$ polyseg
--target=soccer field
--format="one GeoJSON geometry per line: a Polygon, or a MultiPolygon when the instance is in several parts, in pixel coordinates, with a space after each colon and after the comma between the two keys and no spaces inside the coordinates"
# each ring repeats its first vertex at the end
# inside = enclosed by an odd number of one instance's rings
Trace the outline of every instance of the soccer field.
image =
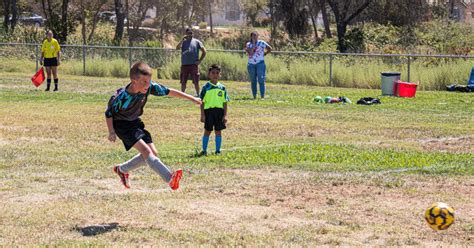
{"type": "MultiPolygon", "coordinates": [[[[203,128],[198,107],[189,102],[173,98],[150,96],[142,118],[152,135],[161,159],[173,169],[183,168],[184,176],[179,190],[173,191],[147,166],[131,172],[132,189],[125,190],[112,170],[113,165],[131,158],[136,152],[126,152],[120,142],[108,143],[104,112],[109,98],[114,90],[127,84],[127,79],[83,77],[60,75],[60,92],[44,92],[44,86],[35,90],[29,79],[30,75],[15,73],[0,73],[0,213],[0,245],[134,245],[293,246],[335,245],[352,246],[473,246],[474,235],[474,94],[420,91],[413,99],[380,97],[382,104],[371,106],[312,103],[313,96],[347,96],[354,102],[365,96],[380,96],[380,90],[368,90],[267,84],[268,100],[251,100],[249,83],[225,82],[230,95],[228,127],[223,133],[223,154],[219,156],[194,157],[199,150],[203,128]],[[447,231],[430,230],[424,219],[424,210],[436,201],[446,202],[456,210],[456,221],[447,231]]],[[[165,85],[179,89],[177,81],[164,81],[165,85]]],[[[211,135],[210,152],[215,145],[211,135]]],[[[194,93],[189,82],[188,91],[194,93]]]]}

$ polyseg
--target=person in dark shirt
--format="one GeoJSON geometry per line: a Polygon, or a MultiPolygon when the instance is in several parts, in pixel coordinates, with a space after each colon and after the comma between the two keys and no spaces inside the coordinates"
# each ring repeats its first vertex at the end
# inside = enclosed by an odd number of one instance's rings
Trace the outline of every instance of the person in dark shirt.
{"type": "Polygon", "coordinates": [[[165,86],[151,81],[152,70],[146,63],[140,62],[135,62],[130,70],[130,78],[131,82],[123,88],[117,90],[115,94],[110,98],[105,114],[109,133],[108,140],[115,143],[116,137],[121,139],[127,151],[133,147],[140,152],[131,159],[119,165],[114,166],[113,170],[120,178],[122,183],[126,188],[130,188],[129,172],[137,168],[146,163],[166,181],[173,190],[179,189],[179,182],[182,176],[182,170],[177,170],[173,172],[157,157],[157,151],[154,145],[150,134],[145,128],[145,126],[140,117],[143,113],[143,109],[147,101],[148,95],[162,96],[167,95],[184,99],[189,100],[200,106],[202,100],[174,89],[169,89],[165,86]]]}
{"type": "Polygon", "coordinates": [[[181,68],[180,75],[181,91],[185,93],[188,76],[189,77],[190,74],[195,88],[196,95],[200,94],[199,93],[199,80],[200,76],[199,67],[200,63],[202,62],[206,55],[206,50],[203,44],[200,40],[193,38],[193,33],[192,29],[188,28],[186,30],[186,34],[176,47],[177,50],[181,50],[181,68]],[[199,51],[201,51],[201,55],[199,58],[199,51]]]}

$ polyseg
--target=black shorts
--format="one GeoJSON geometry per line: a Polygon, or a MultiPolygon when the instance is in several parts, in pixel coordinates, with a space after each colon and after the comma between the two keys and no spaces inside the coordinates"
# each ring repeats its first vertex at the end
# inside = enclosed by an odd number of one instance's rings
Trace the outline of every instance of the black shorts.
{"type": "Polygon", "coordinates": [[[53,66],[58,66],[58,61],[56,57],[54,58],[44,58],[44,66],[48,67],[53,66]]]}
{"type": "Polygon", "coordinates": [[[127,151],[131,149],[135,143],[137,143],[141,138],[146,144],[153,143],[150,133],[146,129],[145,131],[145,126],[143,122],[139,119],[133,121],[117,120],[113,120],[113,126],[117,135],[122,141],[127,151]]]}
{"type": "Polygon", "coordinates": [[[214,130],[218,131],[222,130],[226,128],[225,124],[223,120],[224,116],[224,109],[220,108],[209,108],[211,109],[206,109],[204,110],[205,118],[205,124],[204,126],[205,130],[210,131],[214,130]]]}

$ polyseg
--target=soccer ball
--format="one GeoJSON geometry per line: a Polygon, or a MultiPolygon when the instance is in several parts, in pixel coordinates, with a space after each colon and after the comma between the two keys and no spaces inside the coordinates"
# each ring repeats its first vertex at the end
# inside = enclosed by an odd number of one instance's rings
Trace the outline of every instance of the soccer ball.
{"type": "Polygon", "coordinates": [[[451,226],[454,222],[455,219],[454,214],[454,209],[450,207],[446,204],[441,202],[436,202],[438,203],[435,203],[426,210],[425,214],[425,218],[428,224],[432,229],[437,230],[445,230],[451,226]]]}

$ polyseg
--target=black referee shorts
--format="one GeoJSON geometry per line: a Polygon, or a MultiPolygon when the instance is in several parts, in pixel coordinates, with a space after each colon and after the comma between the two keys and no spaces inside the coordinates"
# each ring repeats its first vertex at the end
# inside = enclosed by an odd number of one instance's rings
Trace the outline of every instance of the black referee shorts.
{"type": "Polygon", "coordinates": [[[54,58],[44,58],[44,66],[47,67],[54,66],[58,66],[58,61],[56,57],[54,58]]]}

